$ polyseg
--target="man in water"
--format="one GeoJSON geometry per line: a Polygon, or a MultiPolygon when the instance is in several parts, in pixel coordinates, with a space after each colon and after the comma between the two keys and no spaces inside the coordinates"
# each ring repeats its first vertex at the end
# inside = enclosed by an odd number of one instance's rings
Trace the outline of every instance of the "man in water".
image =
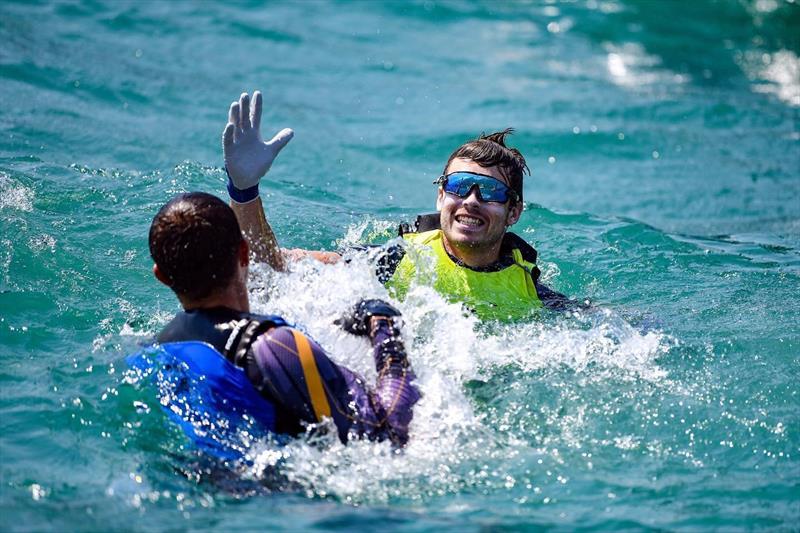
{"type": "MultiPolygon", "coordinates": [[[[467,142],[452,153],[438,181],[437,214],[418,218],[414,232],[404,231],[402,236],[415,252],[396,247],[390,248],[379,262],[379,277],[401,299],[414,282],[429,283],[449,300],[461,302],[481,318],[511,320],[529,316],[532,310],[542,306],[562,310],[573,302],[539,282],[540,271],[535,265],[537,253],[530,245],[507,229],[519,220],[523,209],[523,174],[529,170],[522,153],[505,145],[505,137],[513,131],[509,129],[467,142]]],[[[258,185],[279,152],[293,137],[292,129],[284,129],[268,142],[263,142],[260,135],[262,96],[257,90],[252,99],[245,93],[230,107],[228,123],[223,133],[224,161],[229,178],[228,189],[233,207],[259,260],[265,261],[278,270],[285,270],[286,260],[310,255],[324,262],[337,262],[341,255],[331,252],[314,252],[299,250],[281,250],[267,221],[258,194],[258,185]]]]}
{"type": "Polygon", "coordinates": [[[361,377],[330,360],[321,346],[277,317],[251,314],[246,282],[249,262],[249,248],[233,211],[220,199],[206,193],[194,192],[178,195],[162,207],[153,220],[149,234],[149,244],[155,277],[174,291],[184,309],[156,337],[159,344],[200,341],[211,345],[224,357],[243,369],[250,382],[262,397],[274,407],[276,433],[300,434],[305,424],[332,418],[343,443],[352,434],[379,440],[388,439],[399,445],[406,444],[413,406],[420,395],[411,383],[414,378],[396,322],[399,312],[391,306],[378,300],[361,301],[340,323],[348,332],[367,337],[371,340],[378,378],[374,390],[368,389],[361,377]]]}

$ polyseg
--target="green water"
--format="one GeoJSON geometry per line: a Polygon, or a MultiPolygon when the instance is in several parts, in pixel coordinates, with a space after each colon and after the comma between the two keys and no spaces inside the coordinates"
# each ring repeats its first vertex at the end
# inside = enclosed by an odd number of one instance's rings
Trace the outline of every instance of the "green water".
{"type": "MultiPolygon", "coordinates": [[[[794,530],[800,523],[800,131],[800,5],[788,1],[354,2],[241,3],[84,1],[80,2],[3,2],[0,6],[0,480],[0,530],[184,530],[289,529],[506,530],[537,529],[794,530]],[[353,242],[386,240],[397,222],[433,208],[434,179],[454,147],[477,133],[515,126],[514,140],[534,172],[525,184],[526,210],[515,230],[538,248],[545,280],[558,291],[593,301],[598,311],[578,316],[548,316],[514,327],[480,327],[435,295],[419,289],[403,304],[411,355],[425,397],[416,409],[410,446],[399,455],[383,444],[297,441],[282,449],[267,441],[253,444],[254,465],[225,477],[213,476],[161,414],[153,391],[126,381],[124,359],[171,317],[178,303],[151,275],[145,235],[155,210],[176,192],[198,189],[225,194],[219,139],[231,99],[257,87],[266,94],[265,130],[293,127],[297,133],[261,186],[269,216],[284,246],[331,249],[353,242]],[[266,471],[281,480],[261,483],[266,471]]],[[[256,310],[276,312],[302,324],[343,363],[370,376],[367,347],[335,331],[330,319],[358,297],[386,295],[363,261],[332,267],[304,264],[282,277],[256,268],[251,291],[256,310]]]]}

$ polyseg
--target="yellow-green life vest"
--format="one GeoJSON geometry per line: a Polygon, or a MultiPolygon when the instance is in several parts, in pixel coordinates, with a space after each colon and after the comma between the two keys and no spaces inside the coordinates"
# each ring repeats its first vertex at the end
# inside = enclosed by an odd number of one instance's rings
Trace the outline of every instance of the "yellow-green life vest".
{"type": "Polygon", "coordinates": [[[537,265],[523,259],[520,249],[512,248],[514,264],[493,272],[476,271],[454,262],[444,248],[442,231],[437,229],[421,233],[409,233],[402,235],[409,245],[393,276],[386,284],[399,299],[404,299],[412,285],[430,285],[450,302],[461,302],[483,320],[511,321],[529,316],[542,305],[537,293],[531,273],[535,271],[537,265]]]}

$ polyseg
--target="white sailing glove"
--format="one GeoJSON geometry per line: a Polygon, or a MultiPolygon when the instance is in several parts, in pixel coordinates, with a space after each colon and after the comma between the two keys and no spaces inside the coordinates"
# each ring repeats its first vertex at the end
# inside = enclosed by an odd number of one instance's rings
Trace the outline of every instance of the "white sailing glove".
{"type": "Polygon", "coordinates": [[[286,128],[277,133],[270,141],[264,142],[260,133],[260,126],[262,111],[262,96],[260,91],[254,91],[252,110],[250,96],[243,92],[238,102],[233,102],[230,107],[228,122],[224,130],[222,140],[225,167],[229,178],[228,189],[231,198],[238,203],[245,203],[258,197],[258,186],[261,178],[267,173],[278,154],[294,135],[293,130],[286,128]]]}

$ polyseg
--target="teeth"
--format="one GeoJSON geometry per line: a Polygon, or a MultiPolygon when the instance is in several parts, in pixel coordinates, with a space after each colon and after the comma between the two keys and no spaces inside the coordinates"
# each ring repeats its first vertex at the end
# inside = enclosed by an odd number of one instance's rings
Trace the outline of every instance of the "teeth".
{"type": "Polygon", "coordinates": [[[476,226],[481,225],[483,222],[479,219],[473,217],[461,215],[455,218],[460,223],[467,225],[471,225],[476,226]]]}

